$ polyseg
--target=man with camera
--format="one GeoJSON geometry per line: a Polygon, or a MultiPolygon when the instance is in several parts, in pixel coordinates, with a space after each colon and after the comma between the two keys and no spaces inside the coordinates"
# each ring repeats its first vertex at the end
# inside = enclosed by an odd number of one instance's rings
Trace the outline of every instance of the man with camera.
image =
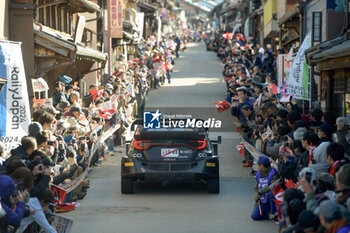
{"type": "Polygon", "coordinates": [[[248,96],[248,92],[247,88],[243,87],[241,87],[236,89],[237,91],[238,98],[232,98],[231,109],[231,111],[232,115],[237,117],[241,124],[246,124],[247,120],[243,113],[242,113],[241,109],[244,105],[248,105],[252,107],[255,101],[254,99],[250,99],[248,96]]]}

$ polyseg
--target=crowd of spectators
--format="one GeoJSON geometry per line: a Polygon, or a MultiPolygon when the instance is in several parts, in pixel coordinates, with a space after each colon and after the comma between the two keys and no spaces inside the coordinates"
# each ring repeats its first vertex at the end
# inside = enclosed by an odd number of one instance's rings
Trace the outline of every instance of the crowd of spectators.
{"type": "Polygon", "coordinates": [[[108,154],[112,157],[117,151],[115,147],[123,143],[125,131],[135,118],[142,116],[148,91],[153,88],[157,89],[167,79],[171,83],[171,73],[174,63],[174,56],[179,56],[179,50],[185,48],[185,42],[176,36],[165,38],[158,43],[154,35],[140,45],[139,54],[132,60],[126,61],[122,55],[118,62],[118,66],[113,75],[107,76],[101,86],[91,85],[86,96],[81,96],[81,91],[77,85],[71,85],[73,79],[64,75],[60,76],[55,84],[52,96],[52,106],[38,106],[31,115],[32,120],[28,128],[27,136],[23,137],[18,147],[6,151],[6,145],[0,141],[0,232],[38,232],[38,225],[46,232],[57,232],[48,222],[47,216],[49,205],[52,212],[58,209],[51,203],[55,203],[61,206],[65,203],[73,203],[84,198],[90,185],[89,179],[82,174],[88,174],[92,166],[99,166],[108,154]],[[79,177],[79,182],[75,185],[73,190],[66,194],[64,200],[60,200],[56,193],[52,192],[52,186],[63,187],[62,185],[76,181],[79,177]],[[113,134],[107,140],[101,141],[102,135],[112,129],[113,134]]]}
{"type": "Polygon", "coordinates": [[[286,101],[282,101],[283,92],[287,91],[288,86],[278,88],[278,93],[273,93],[273,84],[277,85],[275,75],[276,70],[275,53],[270,45],[262,46],[244,38],[241,33],[230,34],[218,31],[206,34],[205,39],[208,50],[215,51],[223,63],[222,74],[227,85],[226,100],[233,116],[238,120],[237,127],[241,135],[244,148],[241,152],[243,167],[253,167],[251,174],[256,177],[255,194],[255,204],[251,216],[252,220],[272,220],[279,224],[281,232],[322,232],[343,233],[350,231],[350,216],[349,212],[350,204],[350,182],[349,143],[350,121],[345,117],[336,117],[334,113],[324,112],[318,108],[314,108],[309,111],[302,109],[300,103],[291,96],[286,101]]]}

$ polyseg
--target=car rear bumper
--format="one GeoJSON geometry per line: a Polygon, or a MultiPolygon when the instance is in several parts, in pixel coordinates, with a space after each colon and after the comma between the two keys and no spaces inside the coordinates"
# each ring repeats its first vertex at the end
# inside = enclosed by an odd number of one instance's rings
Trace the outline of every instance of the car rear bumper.
{"type": "Polygon", "coordinates": [[[205,180],[209,178],[219,178],[219,162],[218,157],[212,157],[198,161],[185,162],[178,163],[174,162],[170,163],[160,162],[149,162],[136,159],[129,158],[123,157],[121,164],[121,173],[122,177],[134,178],[136,180],[147,182],[165,182],[163,181],[171,182],[175,181],[188,182],[196,181],[205,180]]]}

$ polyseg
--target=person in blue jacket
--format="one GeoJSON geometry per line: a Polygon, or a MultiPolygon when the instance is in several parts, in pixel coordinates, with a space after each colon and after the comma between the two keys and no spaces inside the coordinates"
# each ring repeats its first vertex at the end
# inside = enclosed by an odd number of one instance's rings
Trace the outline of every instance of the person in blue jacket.
{"type": "Polygon", "coordinates": [[[273,200],[274,197],[271,190],[269,186],[273,183],[278,180],[279,177],[276,169],[271,167],[270,164],[269,158],[265,156],[259,156],[258,161],[258,171],[256,175],[255,196],[255,201],[256,203],[250,217],[254,220],[265,220],[271,218],[275,215],[276,211],[275,204],[273,200]],[[270,217],[268,214],[270,211],[270,217]]]}
{"type": "Polygon", "coordinates": [[[241,109],[244,105],[248,105],[252,107],[255,101],[253,98],[249,98],[247,88],[243,87],[239,87],[241,88],[237,88],[238,100],[238,102],[233,101],[231,107],[231,113],[232,115],[237,117],[241,124],[246,124],[247,120],[243,113],[242,113],[241,109]]]}
{"type": "Polygon", "coordinates": [[[0,175],[0,191],[1,205],[6,214],[0,222],[0,232],[7,232],[8,227],[11,226],[15,228],[19,226],[22,219],[24,215],[25,207],[24,199],[25,195],[23,191],[17,191],[15,185],[14,181],[8,176],[4,175],[0,175]],[[15,204],[15,210],[12,209],[15,204]]]}

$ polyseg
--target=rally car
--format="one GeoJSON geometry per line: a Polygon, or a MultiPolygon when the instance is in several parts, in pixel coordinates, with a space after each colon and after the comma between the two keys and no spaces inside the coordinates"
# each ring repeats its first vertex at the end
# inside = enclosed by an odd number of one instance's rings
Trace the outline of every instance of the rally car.
{"type": "Polygon", "coordinates": [[[136,120],[130,128],[138,127],[134,132],[133,138],[126,146],[126,155],[122,156],[121,167],[121,192],[125,194],[134,192],[134,185],[136,182],[145,183],[161,183],[165,184],[173,182],[187,183],[190,182],[203,182],[207,184],[207,189],[209,193],[219,193],[220,189],[219,180],[219,160],[217,150],[218,146],[221,142],[221,136],[215,141],[209,140],[208,133],[208,129],[202,128],[160,128],[156,129],[144,128],[141,121],[136,120]]]}

